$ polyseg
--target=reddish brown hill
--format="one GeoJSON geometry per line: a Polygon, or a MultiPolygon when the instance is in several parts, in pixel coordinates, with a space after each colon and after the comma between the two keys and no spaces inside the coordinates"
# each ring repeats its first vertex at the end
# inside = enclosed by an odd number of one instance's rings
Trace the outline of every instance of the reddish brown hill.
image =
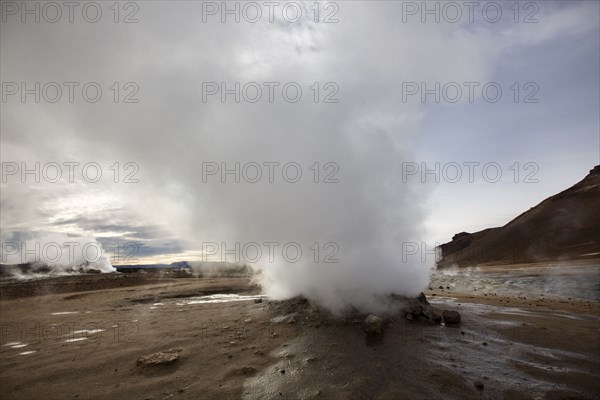
{"type": "Polygon", "coordinates": [[[600,166],[595,166],[584,179],[570,188],[548,198],[529,210],[523,213],[502,227],[492,228],[474,233],[461,232],[453,236],[452,241],[441,245],[441,259],[438,263],[438,268],[453,265],[464,266],[486,264],[505,264],[592,258],[600,258],[600,166]]]}

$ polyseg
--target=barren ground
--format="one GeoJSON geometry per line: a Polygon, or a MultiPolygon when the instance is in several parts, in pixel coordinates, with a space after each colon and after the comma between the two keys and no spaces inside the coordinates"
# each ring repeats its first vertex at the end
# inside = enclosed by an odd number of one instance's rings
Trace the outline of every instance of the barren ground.
{"type": "Polygon", "coordinates": [[[429,301],[440,308],[459,311],[463,317],[460,326],[446,326],[406,320],[402,314],[393,315],[383,337],[375,340],[366,338],[358,319],[332,319],[318,313],[300,314],[292,320],[270,321],[304,307],[298,302],[255,301],[253,297],[210,303],[194,303],[198,296],[231,293],[247,296],[261,293],[247,278],[168,278],[139,274],[126,276],[113,274],[74,276],[24,282],[3,282],[0,286],[0,398],[9,399],[418,399],[594,399],[600,394],[600,307],[599,302],[482,295],[435,289],[426,292],[429,301]],[[139,357],[175,348],[180,349],[178,360],[167,366],[141,366],[136,363],[139,357]]]}

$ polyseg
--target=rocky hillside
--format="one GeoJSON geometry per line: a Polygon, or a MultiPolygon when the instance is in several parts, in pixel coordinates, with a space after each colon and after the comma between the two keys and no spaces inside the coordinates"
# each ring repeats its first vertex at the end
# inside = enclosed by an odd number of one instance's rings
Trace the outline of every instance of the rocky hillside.
{"type": "Polygon", "coordinates": [[[480,265],[524,263],[541,261],[576,260],[591,258],[600,258],[600,165],[593,168],[583,180],[568,189],[548,198],[503,226],[472,233],[461,232],[453,236],[452,241],[441,245],[441,258],[438,263],[438,267],[480,265]]]}

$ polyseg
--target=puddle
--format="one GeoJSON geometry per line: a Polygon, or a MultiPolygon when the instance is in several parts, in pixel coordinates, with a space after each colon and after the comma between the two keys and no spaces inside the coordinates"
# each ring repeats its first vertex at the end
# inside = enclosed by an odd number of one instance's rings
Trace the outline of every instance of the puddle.
{"type": "MultiPolygon", "coordinates": [[[[82,330],[78,330],[71,333],[74,334],[78,334],[82,333],[87,334],[92,334],[105,331],[105,329],[95,329],[89,330],[86,329],[82,330]]],[[[66,334],[65,336],[67,336],[66,334]]]]}
{"type": "Polygon", "coordinates": [[[106,330],[104,329],[82,329],[84,330],[79,330],[71,332],[65,335],[63,335],[63,337],[67,336],[71,336],[71,338],[63,341],[66,343],[76,342],[80,341],[87,340],[89,335],[97,334],[98,333],[103,332],[106,330]],[[81,335],[82,334],[86,336],[74,337],[73,336],[77,335],[81,335]]]}
{"type": "Polygon", "coordinates": [[[187,300],[175,303],[180,306],[184,305],[199,304],[226,303],[229,302],[252,301],[256,299],[266,299],[266,296],[262,295],[249,295],[227,294],[217,294],[213,295],[204,296],[196,297],[192,297],[187,300]]]}
{"type": "Polygon", "coordinates": [[[27,346],[28,344],[20,342],[8,342],[10,343],[6,343],[3,345],[14,349],[19,348],[21,348],[27,346]]]}
{"type": "Polygon", "coordinates": [[[87,340],[87,337],[80,337],[78,338],[74,338],[65,340],[64,342],[67,343],[76,342],[80,341],[87,340]]]}
{"type": "Polygon", "coordinates": [[[66,315],[79,314],[79,312],[77,311],[67,311],[63,312],[54,312],[50,314],[52,315],[66,315]]]}
{"type": "Polygon", "coordinates": [[[27,351],[19,353],[21,355],[27,355],[32,354],[37,352],[37,350],[33,350],[31,351],[27,351]]]}

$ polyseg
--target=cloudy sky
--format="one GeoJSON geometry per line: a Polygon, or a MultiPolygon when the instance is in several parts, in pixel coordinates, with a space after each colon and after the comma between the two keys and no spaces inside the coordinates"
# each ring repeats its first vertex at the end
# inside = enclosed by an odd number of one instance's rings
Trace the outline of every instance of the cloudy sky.
{"type": "Polygon", "coordinates": [[[281,2],[271,8],[263,3],[228,2],[231,14],[218,2],[181,1],[77,3],[71,11],[59,2],[3,2],[1,31],[1,238],[3,243],[57,235],[97,238],[105,248],[119,249],[121,264],[133,261],[126,256],[131,251],[140,263],[198,259],[209,243],[291,242],[318,245],[321,259],[331,252],[344,260],[355,259],[386,263],[395,257],[404,242],[434,244],[448,241],[454,233],[502,225],[541,200],[580,181],[599,160],[599,6],[596,1],[478,3],[471,9],[442,2],[428,2],[431,8],[438,7],[439,18],[420,9],[422,2],[377,1],[281,2]],[[239,162],[239,183],[234,172],[221,176],[222,168],[234,169],[239,162]],[[24,169],[34,170],[39,162],[39,173],[22,174],[24,169]]]}

